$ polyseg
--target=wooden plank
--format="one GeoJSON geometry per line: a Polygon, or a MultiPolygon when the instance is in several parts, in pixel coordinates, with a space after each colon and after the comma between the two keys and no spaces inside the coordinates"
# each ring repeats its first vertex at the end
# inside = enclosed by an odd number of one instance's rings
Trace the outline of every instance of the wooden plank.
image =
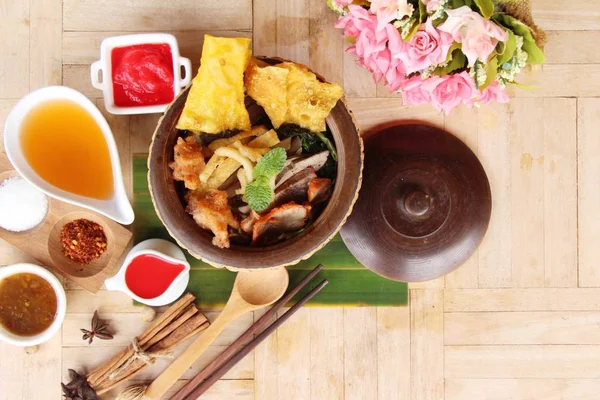
{"type": "MultiPolygon", "coordinates": [[[[312,308],[310,312],[310,346],[311,350],[310,359],[310,400],[316,400],[326,399],[331,400],[344,400],[344,310],[340,308],[312,308]]],[[[303,334],[298,331],[298,335],[303,334]]]]}
{"type": "Polygon", "coordinates": [[[4,145],[3,134],[4,126],[6,119],[12,108],[13,108],[17,101],[16,99],[0,99],[0,152],[4,152],[4,145]]]}
{"type": "Polygon", "coordinates": [[[28,399],[57,399],[61,398],[61,389],[58,383],[61,379],[61,336],[60,332],[40,346],[36,353],[28,355],[23,348],[0,342],[0,385],[0,400],[28,399]],[[43,396],[39,391],[43,390],[43,396]]]}
{"type": "Polygon", "coordinates": [[[63,30],[68,31],[127,31],[131,32],[144,31],[158,31],[169,30],[175,27],[180,30],[218,30],[226,27],[231,30],[250,30],[252,26],[252,9],[251,0],[206,0],[199,2],[191,2],[184,0],[147,0],[141,3],[134,0],[102,0],[90,2],[84,2],[77,0],[65,0],[63,7],[63,30]]]}
{"type": "MultiPolygon", "coordinates": [[[[202,400],[254,400],[254,381],[250,380],[219,380],[202,395],[202,400]]],[[[115,399],[124,389],[130,385],[135,385],[139,384],[148,385],[148,380],[132,380],[126,382],[107,392],[101,397],[108,399],[115,399]]],[[[165,398],[170,398],[188,382],[187,380],[178,380],[177,383],[166,392],[165,398]]]]}
{"type": "Polygon", "coordinates": [[[520,378],[554,379],[567,378],[600,378],[600,365],[598,361],[600,354],[600,345],[512,345],[486,346],[445,346],[445,375],[446,379],[465,378],[520,378]]]}
{"type": "Polygon", "coordinates": [[[578,227],[579,249],[579,287],[600,287],[600,270],[597,266],[600,255],[597,240],[600,234],[600,214],[597,209],[600,202],[600,192],[598,188],[598,177],[600,173],[600,165],[596,159],[600,151],[600,135],[598,135],[598,127],[600,123],[600,99],[578,99],[578,116],[577,120],[578,132],[578,209],[579,223],[578,227]]]}
{"type": "Polygon", "coordinates": [[[410,290],[411,334],[411,360],[410,364],[411,384],[411,400],[431,400],[444,399],[444,347],[443,343],[444,307],[444,292],[440,290],[410,290]]]}
{"type": "MultiPolygon", "coordinates": [[[[111,347],[113,348],[88,346],[83,342],[85,347],[67,347],[62,350],[62,361],[66,374],[68,367],[77,371],[89,371],[103,364],[120,351],[126,346],[111,347]]],[[[222,379],[254,379],[254,359],[253,352],[234,366],[230,371],[226,373],[222,379]]],[[[226,349],[227,346],[211,345],[196,363],[183,374],[182,379],[191,379],[208,365],[209,362],[226,349]]],[[[173,361],[169,359],[157,359],[154,364],[140,372],[135,378],[139,380],[151,380],[158,376],[173,361]]],[[[173,357],[178,357],[193,340],[191,338],[173,350],[173,357]]]]}
{"type": "Polygon", "coordinates": [[[600,35],[595,31],[547,31],[547,43],[544,48],[544,52],[546,56],[546,64],[600,64],[600,53],[587,50],[600,45],[600,35]]]}
{"type": "Polygon", "coordinates": [[[352,110],[361,130],[362,137],[367,137],[379,130],[388,127],[397,125],[400,120],[405,123],[410,122],[419,122],[426,123],[443,128],[444,124],[444,115],[436,110],[431,105],[417,106],[402,106],[401,98],[388,98],[384,99],[374,98],[348,98],[348,107],[352,110]]]}
{"type": "MultiPolygon", "coordinates": [[[[478,109],[461,106],[454,110],[450,115],[445,116],[445,129],[459,138],[477,155],[478,151],[478,109]]],[[[445,287],[462,288],[477,288],[479,277],[479,257],[478,250],[475,250],[474,254],[460,267],[445,277],[445,287]]]]}
{"type": "Polygon", "coordinates": [[[600,381],[593,379],[447,379],[445,383],[446,400],[463,400],[467,399],[490,400],[536,400],[540,399],[549,400],[592,400],[597,399],[600,388],[600,381]]]}
{"type": "Polygon", "coordinates": [[[344,78],[343,85],[346,97],[360,97],[371,98],[376,97],[377,93],[376,84],[373,77],[370,72],[356,64],[357,59],[355,55],[348,53],[347,49],[352,45],[346,42],[344,47],[343,60],[343,76],[344,78]]]}
{"type": "Polygon", "coordinates": [[[377,346],[377,308],[344,308],[344,400],[377,400],[378,377],[377,360],[378,351],[377,346]]]}
{"type": "Polygon", "coordinates": [[[600,96],[600,64],[550,64],[527,70],[520,74],[518,78],[519,83],[530,88],[528,89],[519,89],[514,86],[509,86],[507,92],[512,97],[532,97],[536,98],[547,97],[595,97],[600,96]],[[557,84],[557,82],[562,82],[567,79],[568,84],[557,84]]]}
{"type": "MultiPolygon", "coordinates": [[[[277,373],[276,377],[277,383],[278,393],[277,398],[291,400],[305,400],[310,398],[310,386],[311,366],[310,357],[311,353],[310,340],[310,310],[305,307],[296,313],[277,330],[277,373]]],[[[277,313],[280,317],[287,309],[286,307],[277,313]]]]}
{"type": "Polygon", "coordinates": [[[492,213],[488,230],[478,251],[479,259],[478,258],[479,270],[478,283],[479,287],[506,287],[510,285],[512,280],[511,259],[511,211],[510,206],[511,192],[510,153],[511,109],[508,105],[494,104],[481,107],[478,113],[478,155],[489,179],[492,196],[492,213]]]}
{"type": "Polygon", "coordinates": [[[544,170],[544,137],[543,108],[540,101],[535,99],[515,99],[511,105],[512,114],[511,123],[512,131],[510,136],[511,208],[511,219],[516,222],[511,225],[512,260],[512,279],[513,287],[544,287],[544,281],[544,170]]]}
{"type": "Polygon", "coordinates": [[[445,301],[444,308],[446,313],[453,312],[522,311],[591,311],[600,310],[600,289],[590,288],[570,288],[552,289],[454,289],[445,291],[445,301]]]}
{"type": "Polygon", "coordinates": [[[253,49],[255,55],[272,56],[277,56],[277,2],[270,0],[253,0],[253,49]]]}
{"type": "Polygon", "coordinates": [[[96,309],[101,313],[123,313],[140,314],[145,307],[135,306],[129,296],[121,292],[113,291],[101,290],[94,294],[84,290],[67,290],[67,313],[79,313],[92,314],[96,309]]]}
{"type": "MultiPolygon", "coordinates": [[[[114,333],[114,339],[109,341],[99,340],[94,340],[90,347],[95,347],[110,348],[128,345],[134,337],[143,332],[147,326],[147,323],[132,323],[132,315],[128,313],[100,313],[100,319],[109,323],[111,332],[114,333]]],[[[75,314],[67,313],[63,326],[62,343],[63,347],[80,347],[86,343],[81,338],[80,328],[88,328],[93,314],[75,314]]],[[[253,317],[250,313],[240,317],[230,324],[225,330],[213,343],[214,346],[225,346],[229,345],[247,329],[253,323],[253,317]]],[[[205,314],[210,321],[214,320],[220,312],[205,312],[205,314]]]]}
{"type": "Polygon", "coordinates": [[[411,396],[410,366],[411,360],[411,349],[410,310],[405,307],[388,308],[382,307],[377,309],[377,366],[378,370],[377,375],[378,381],[377,400],[409,400],[411,396]]]}
{"type": "Polygon", "coordinates": [[[2,57],[0,57],[0,93],[3,98],[20,98],[29,92],[30,68],[29,48],[30,30],[30,1],[2,1],[0,16],[0,36],[4,39],[2,43],[2,57]]]}
{"type": "MultiPolygon", "coordinates": [[[[278,366],[278,334],[277,331],[264,340],[254,351],[254,376],[255,382],[253,399],[268,400],[279,400],[278,395],[278,366]]],[[[265,310],[254,311],[254,321],[264,314],[265,310]]]]}
{"type": "Polygon", "coordinates": [[[598,326],[600,322],[600,312],[595,311],[591,312],[499,312],[454,313],[445,314],[444,325],[444,340],[446,345],[475,345],[520,344],[600,344],[600,330],[598,326]]]}
{"type": "Polygon", "coordinates": [[[577,101],[573,99],[545,99],[543,103],[544,139],[544,241],[545,254],[544,259],[544,280],[545,286],[554,287],[577,287],[577,281],[577,141],[577,101]]]}
{"type": "MultiPolygon", "coordinates": [[[[74,64],[90,64],[99,59],[101,42],[106,38],[113,36],[132,34],[131,32],[123,31],[116,32],[94,31],[71,31],[63,33],[62,50],[63,64],[69,65],[74,64]]],[[[205,34],[222,37],[252,37],[251,31],[211,30],[213,31],[199,30],[193,31],[162,31],[173,35],[177,38],[180,55],[189,58],[192,62],[194,75],[199,64],[205,34]]]]}
{"type": "Polygon", "coordinates": [[[337,18],[335,13],[331,12],[325,1],[319,0],[310,0],[309,7],[309,14],[310,18],[309,29],[309,55],[310,61],[309,65],[313,70],[321,75],[330,82],[334,82],[343,85],[343,52],[344,40],[340,30],[333,26],[337,18]]]}
{"type": "Polygon", "coordinates": [[[598,3],[594,0],[580,0],[570,3],[568,7],[564,7],[565,3],[560,0],[532,0],[531,6],[534,20],[542,29],[563,30],[596,30],[600,29],[600,12],[597,7],[598,3]]]}
{"type": "Polygon", "coordinates": [[[62,0],[30,0],[30,42],[29,51],[30,75],[29,80],[30,90],[50,85],[60,85],[62,82],[62,57],[61,53],[62,29],[62,0]]]}
{"type": "Polygon", "coordinates": [[[63,65],[63,84],[79,91],[93,101],[103,97],[103,92],[93,87],[91,83],[90,73],[90,69],[88,65],[63,65]]]}
{"type": "Polygon", "coordinates": [[[305,0],[277,0],[277,56],[308,65],[310,60],[309,55],[309,3],[305,0]]]}
{"type": "Polygon", "coordinates": [[[149,114],[145,115],[134,115],[130,116],[130,145],[132,154],[141,153],[148,153],[152,138],[152,137],[162,114],[149,114]]]}

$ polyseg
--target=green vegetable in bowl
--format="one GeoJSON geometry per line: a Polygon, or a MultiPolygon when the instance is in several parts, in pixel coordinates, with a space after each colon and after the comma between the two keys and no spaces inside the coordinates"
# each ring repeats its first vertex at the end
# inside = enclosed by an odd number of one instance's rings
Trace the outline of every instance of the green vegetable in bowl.
{"type": "Polygon", "coordinates": [[[287,156],[286,151],[282,148],[275,148],[266,153],[258,162],[254,168],[253,173],[254,180],[246,185],[245,197],[250,208],[258,212],[262,211],[268,208],[274,196],[274,180],[277,175],[284,167],[287,156]]]}

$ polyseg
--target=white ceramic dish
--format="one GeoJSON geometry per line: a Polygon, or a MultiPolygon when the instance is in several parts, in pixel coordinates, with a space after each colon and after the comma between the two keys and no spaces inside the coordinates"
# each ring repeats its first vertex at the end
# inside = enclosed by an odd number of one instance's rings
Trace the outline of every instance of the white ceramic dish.
{"type": "Polygon", "coordinates": [[[105,285],[108,290],[117,290],[125,293],[138,302],[151,306],[161,306],[171,303],[180,297],[186,289],[189,282],[189,276],[190,266],[186,259],[182,250],[176,245],[168,241],[161,239],[150,239],[141,242],[132,248],[125,259],[120,269],[116,275],[106,280],[105,285]],[[138,256],[145,254],[151,254],[171,262],[184,265],[184,269],[174,280],[164,293],[156,298],[148,299],[141,298],[133,293],[128,287],[125,280],[125,275],[127,268],[133,259],[138,256]]]}
{"type": "Polygon", "coordinates": [[[181,90],[189,84],[191,80],[191,61],[187,58],[181,57],[179,53],[179,47],[176,39],[173,35],[162,33],[149,33],[147,34],[140,34],[119,36],[111,37],[104,39],[101,45],[101,53],[100,60],[95,62],[91,66],[91,81],[93,86],[97,89],[102,90],[106,109],[111,113],[116,114],[136,114],[161,113],[166,109],[169,104],[144,106],[126,107],[120,107],[115,105],[113,92],[112,75],[112,63],[111,56],[113,48],[144,44],[165,43],[170,46],[173,63],[174,81],[173,90],[174,98],[179,94],[181,90]],[[184,67],[184,77],[181,76],[181,67],[184,67]],[[100,73],[101,79],[98,78],[100,73]]]}
{"type": "Polygon", "coordinates": [[[122,224],[131,224],[134,220],[134,213],[125,191],[118,151],[111,129],[103,116],[96,106],[86,97],[76,90],[62,86],[50,86],[33,91],[21,99],[11,111],[6,121],[4,132],[4,143],[6,154],[14,167],[22,177],[48,195],[63,201],[96,211],[122,224]],[[22,152],[20,136],[21,136],[21,127],[27,114],[39,104],[56,99],[71,100],[83,107],[94,119],[98,124],[108,145],[112,165],[114,194],[110,199],[104,200],[94,199],[71,193],[51,185],[43,179],[31,168],[22,152]]]}
{"type": "Polygon", "coordinates": [[[60,282],[54,275],[44,268],[33,264],[23,263],[4,267],[0,267],[0,282],[5,278],[20,273],[29,273],[37,275],[48,281],[56,293],[57,301],[57,311],[55,319],[49,327],[41,333],[33,336],[21,336],[15,335],[5,329],[0,325],[0,340],[4,341],[10,344],[24,347],[37,345],[47,341],[53,337],[59,330],[64,320],[66,312],[66,297],[64,289],[60,282]]]}

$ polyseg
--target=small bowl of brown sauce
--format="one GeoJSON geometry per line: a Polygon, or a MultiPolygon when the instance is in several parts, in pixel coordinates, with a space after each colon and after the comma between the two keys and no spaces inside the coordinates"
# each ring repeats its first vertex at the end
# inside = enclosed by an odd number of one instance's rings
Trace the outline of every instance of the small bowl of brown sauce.
{"type": "Polygon", "coordinates": [[[66,310],[66,297],[64,289],[59,281],[54,275],[44,268],[36,265],[23,263],[4,267],[0,267],[0,340],[14,345],[26,347],[42,343],[53,337],[64,321],[66,310]]]}

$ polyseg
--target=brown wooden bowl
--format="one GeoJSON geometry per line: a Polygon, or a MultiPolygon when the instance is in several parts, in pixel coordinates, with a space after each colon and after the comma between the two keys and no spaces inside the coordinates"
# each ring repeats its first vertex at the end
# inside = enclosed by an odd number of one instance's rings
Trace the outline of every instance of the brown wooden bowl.
{"type": "MultiPolygon", "coordinates": [[[[275,245],[260,247],[243,246],[232,244],[229,249],[222,249],[211,244],[212,234],[198,226],[185,210],[185,206],[168,163],[173,160],[173,149],[180,132],[175,126],[182,111],[189,92],[189,87],[172,102],[159,121],[152,140],[148,162],[148,180],[151,197],[157,214],[170,234],[180,246],[186,249],[195,257],[217,267],[225,267],[232,270],[270,268],[295,264],[309,257],[328,243],[339,231],[349,215],[357,198],[361,183],[363,163],[363,145],[357,125],[343,98],[335,106],[326,120],[338,151],[338,170],[335,186],[328,204],[314,223],[299,235],[275,245]]],[[[281,59],[259,57],[271,65],[286,61],[281,59]]]]}

